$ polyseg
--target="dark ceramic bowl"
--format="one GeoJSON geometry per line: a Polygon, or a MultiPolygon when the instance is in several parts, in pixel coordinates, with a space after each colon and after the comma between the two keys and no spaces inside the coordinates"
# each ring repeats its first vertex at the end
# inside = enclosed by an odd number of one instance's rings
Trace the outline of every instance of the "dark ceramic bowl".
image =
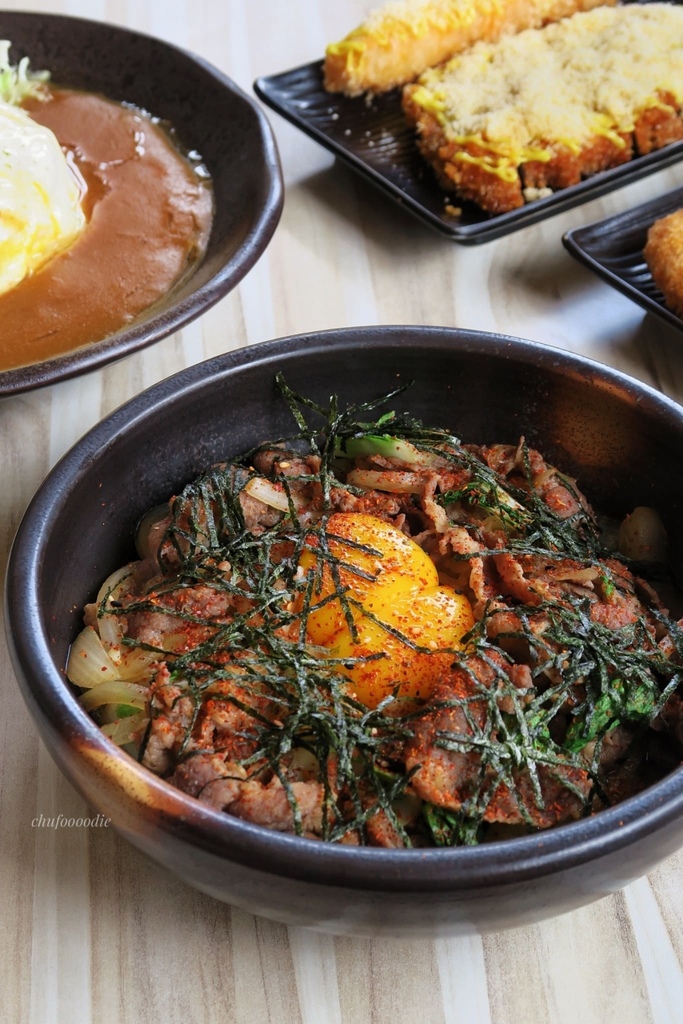
{"type": "Polygon", "coordinates": [[[161,339],[191,321],[230,291],[244,276],[265,250],[279,219],[284,195],[277,148],[268,122],[256,104],[227,77],[205,61],[157,39],[107,24],[59,15],[0,11],[0,39],[12,40],[12,59],[27,55],[34,69],[48,68],[56,85],[85,89],[140,106],[173,125],[182,148],[200,152],[214,182],[215,216],[207,252],[195,271],[129,325],[104,339],[45,362],[0,372],[0,396],[30,389],[91,370],[161,339]]]}
{"type": "Polygon", "coordinates": [[[441,328],[376,327],[291,338],[228,354],[180,373],[129,402],[84,437],[56,467],[39,490],[19,530],[9,564],[6,607],[12,657],[27,705],[53,758],[86,800],[136,846],[196,888],[250,911],[283,921],[348,934],[438,935],[519,925],[574,908],[624,886],[683,844],[683,771],[677,771],[640,795],[594,817],[533,836],[471,848],[407,851],[333,846],[271,832],[214,811],[149,773],[111,743],[80,708],[63,675],[69,646],[81,625],[81,608],[111,570],[133,557],[132,539],[138,517],[212,463],[292,429],[288,415],[274,388],[274,373],[281,370],[294,388],[322,401],[337,391],[344,402],[376,396],[404,381],[416,381],[409,394],[391,403],[477,442],[515,442],[522,433],[567,471],[577,474],[590,499],[607,514],[620,515],[640,504],[656,506],[665,514],[672,538],[678,534],[683,510],[683,474],[677,471],[683,447],[683,410],[647,386],[600,365],[557,350],[503,336],[441,328]]]}

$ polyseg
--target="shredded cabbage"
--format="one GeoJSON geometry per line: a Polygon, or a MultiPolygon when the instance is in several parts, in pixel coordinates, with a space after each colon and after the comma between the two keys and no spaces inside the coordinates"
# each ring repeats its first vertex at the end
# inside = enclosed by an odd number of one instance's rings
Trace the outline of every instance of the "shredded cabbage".
{"type": "Polygon", "coordinates": [[[14,105],[19,105],[28,97],[40,97],[44,92],[44,84],[49,78],[49,73],[45,71],[30,71],[29,66],[29,59],[23,56],[18,65],[11,65],[9,60],[10,40],[0,40],[0,101],[14,105]]]}

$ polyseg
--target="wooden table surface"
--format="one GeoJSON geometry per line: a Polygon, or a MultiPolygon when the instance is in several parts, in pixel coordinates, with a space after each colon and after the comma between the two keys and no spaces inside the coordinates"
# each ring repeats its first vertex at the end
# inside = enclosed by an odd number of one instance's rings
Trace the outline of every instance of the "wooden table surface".
{"type": "MultiPolygon", "coordinates": [[[[0,651],[3,708],[0,731],[0,1022],[42,1024],[300,1024],[612,1024],[683,1022],[683,853],[616,895],[543,924],[480,938],[407,941],[338,939],[254,918],[201,895],[170,877],[107,828],[55,829],[32,827],[37,814],[77,816],[87,810],[42,748],[17,690],[2,633],[0,651]]],[[[0,402],[0,566],[5,567],[11,539],[26,505],[50,467],[82,433],[123,401],[182,367],[219,353],[291,333],[345,326],[392,323],[432,324],[500,331],[582,353],[619,368],[683,401],[683,338],[599,281],[570,258],[560,243],[563,231],[633,206],[683,183],[683,165],[483,247],[463,248],[437,236],[358,179],[307,138],[272,114],[288,192],[282,221],[267,252],[241,285],[199,321],[159,344],[96,373],[0,402]]],[[[30,9],[89,16],[155,34],[204,56],[249,90],[254,78],[310,61],[363,17],[368,0],[31,0],[30,9]]],[[[19,10],[23,3],[4,0],[4,7],[19,10]]]]}

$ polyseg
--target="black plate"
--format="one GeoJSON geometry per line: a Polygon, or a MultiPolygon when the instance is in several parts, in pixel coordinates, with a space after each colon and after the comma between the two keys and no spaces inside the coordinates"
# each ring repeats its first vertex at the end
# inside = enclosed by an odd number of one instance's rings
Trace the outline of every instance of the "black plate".
{"type": "Polygon", "coordinates": [[[683,319],[666,306],[663,295],[655,283],[643,256],[648,230],[655,221],[683,207],[683,188],[678,188],[634,209],[593,224],[571,230],[564,235],[563,242],[568,251],[607,282],[648,311],[654,313],[682,331],[683,319]]]}
{"type": "Polygon", "coordinates": [[[477,244],[495,239],[628,184],[675,162],[683,156],[683,142],[673,143],[656,152],[636,158],[621,166],[595,175],[582,182],[508,213],[489,216],[472,203],[465,203],[439,186],[432,170],[418,153],[414,139],[414,132],[408,125],[401,110],[400,89],[378,96],[368,105],[364,97],[354,98],[326,92],[323,87],[322,60],[276,75],[260,78],[253,84],[257,95],[280,114],[343,160],[402,205],[438,231],[463,244],[477,244]],[[447,213],[447,204],[463,210],[459,216],[447,213]]]}
{"type": "Polygon", "coordinates": [[[278,154],[269,124],[257,104],[227,77],[205,61],[160,40],[111,25],[62,15],[0,11],[0,39],[11,39],[13,60],[27,54],[34,68],[48,68],[55,84],[102,93],[113,100],[132,102],[174,125],[183,148],[199,150],[213,179],[215,214],[206,254],[193,272],[130,323],[106,338],[46,361],[0,372],[0,397],[87,372],[164,338],[198,316],[235,287],[264,251],[278,222],[282,206],[283,190],[278,154]]]}

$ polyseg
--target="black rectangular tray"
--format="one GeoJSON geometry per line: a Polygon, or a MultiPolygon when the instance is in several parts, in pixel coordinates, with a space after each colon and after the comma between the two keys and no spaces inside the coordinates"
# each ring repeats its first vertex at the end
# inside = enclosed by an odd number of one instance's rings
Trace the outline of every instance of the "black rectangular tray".
{"type": "Polygon", "coordinates": [[[417,151],[414,132],[407,123],[401,110],[400,89],[378,96],[368,103],[364,97],[354,98],[326,92],[323,86],[322,60],[280,74],[259,78],[254,84],[255,93],[268,105],[380,188],[393,199],[435,229],[458,242],[471,245],[493,240],[633,182],[683,158],[683,141],[670,144],[662,149],[586,179],[582,182],[508,213],[488,216],[472,203],[465,203],[439,186],[433,172],[417,151]],[[449,205],[463,211],[455,216],[447,210],[449,205]]]}
{"type": "Polygon", "coordinates": [[[667,307],[662,294],[655,284],[643,256],[648,231],[654,221],[683,207],[683,186],[628,211],[593,224],[571,230],[564,235],[563,242],[568,251],[608,283],[648,311],[654,313],[678,329],[683,330],[683,319],[667,307]]]}

